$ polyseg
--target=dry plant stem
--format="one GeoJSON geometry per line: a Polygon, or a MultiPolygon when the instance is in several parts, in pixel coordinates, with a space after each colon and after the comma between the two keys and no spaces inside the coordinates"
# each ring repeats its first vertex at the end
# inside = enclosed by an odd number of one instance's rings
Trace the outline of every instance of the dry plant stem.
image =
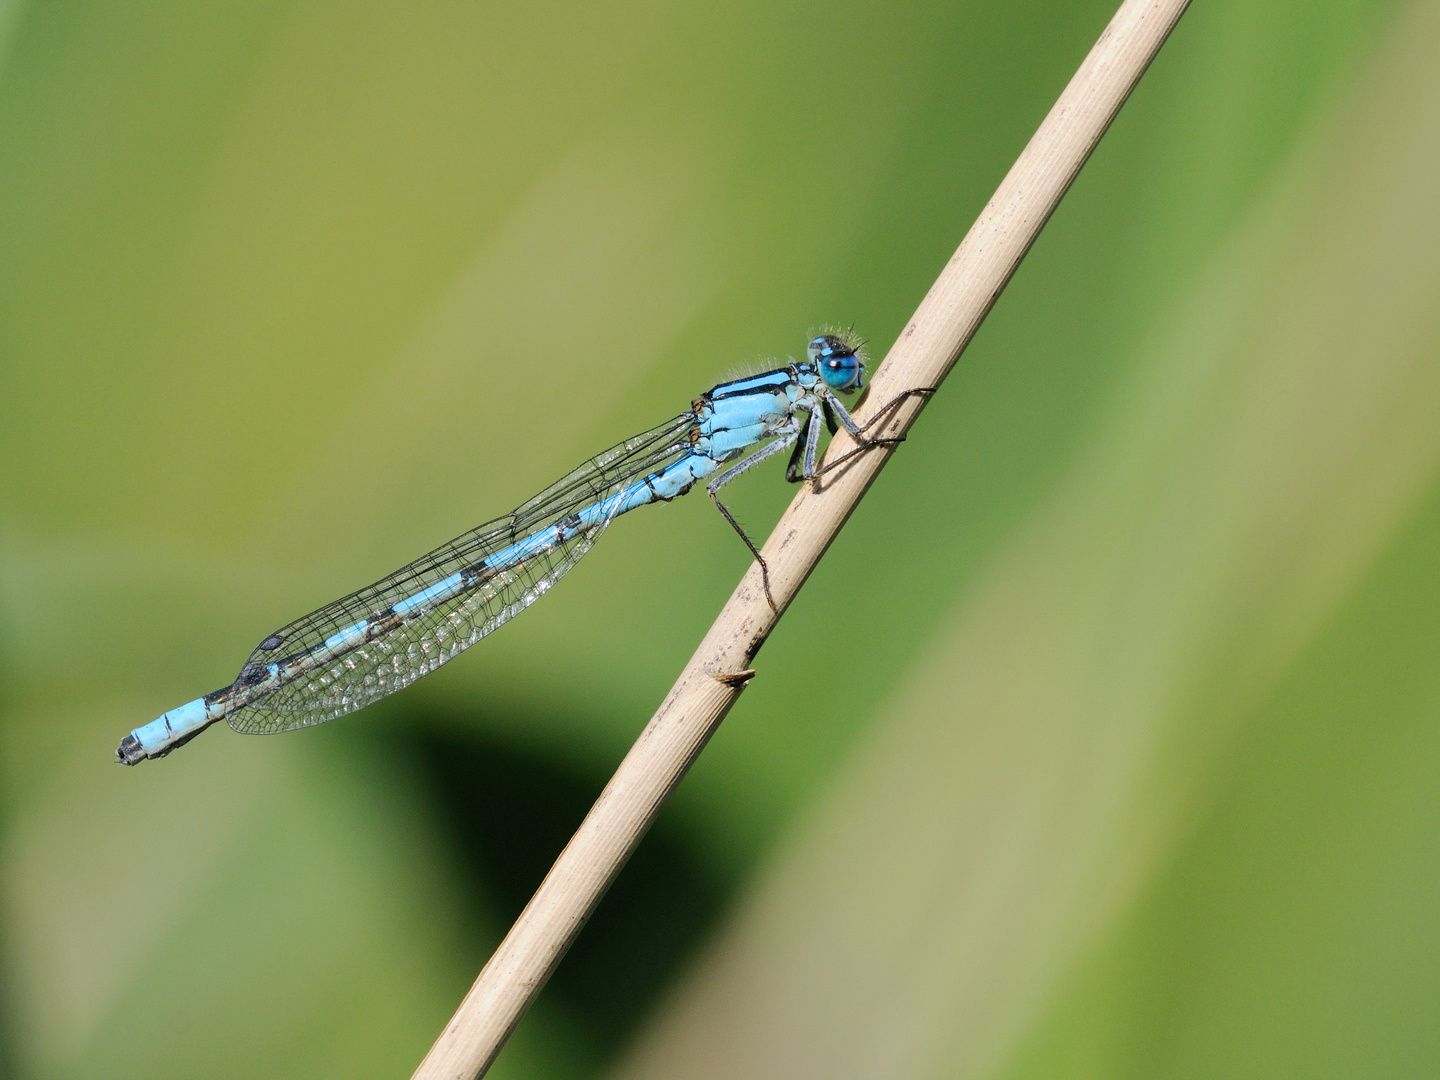
{"type": "MultiPolygon", "coordinates": [[[[893,443],[858,454],[825,475],[817,490],[804,486],[763,547],[777,611],[765,600],[759,567],[753,563],[667,697],[415,1073],[416,1080],[470,1080],[486,1070],[623,864],[748,681],[750,664],[774,626],[894,449],[893,443]]],[[[1126,0],[961,244],[876,373],[857,420],[862,423],[898,395],[916,388],[937,387],[958,358],[1086,159],[1188,4],[1188,0],[1126,0]]],[[[889,440],[904,435],[927,399],[917,394],[900,403],[872,434],[889,440]]],[[[843,429],[827,449],[830,463],[856,448],[843,429]]]]}

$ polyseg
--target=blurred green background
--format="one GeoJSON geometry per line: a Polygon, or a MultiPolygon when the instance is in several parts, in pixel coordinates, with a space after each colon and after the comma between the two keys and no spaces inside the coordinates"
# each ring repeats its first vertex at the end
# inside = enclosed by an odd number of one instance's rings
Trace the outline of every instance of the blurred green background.
{"type": "MultiPolygon", "coordinates": [[[[546,603],[420,685],[345,722],[274,739],[214,731],[165,761],[121,771],[110,760],[123,732],[229,680],[268,631],[517,503],[587,455],[667,416],[727,374],[800,350],[811,326],[852,321],[881,356],[1113,11],[1113,0],[738,4],[213,3],[0,1],[0,987],[0,1069],[7,1078],[408,1076],[745,569],[747,554],[702,497],[627,517],[546,603]]],[[[1440,4],[1394,0],[1196,0],[946,385],[765,648],[756,678],[500,1059],[496,1077],[1430,1077],[1440,1059],[1440,199],[1440,4]]],[[[778,465],[738,485],[733,506],[762,535],[791,496],[778,465]]]]}

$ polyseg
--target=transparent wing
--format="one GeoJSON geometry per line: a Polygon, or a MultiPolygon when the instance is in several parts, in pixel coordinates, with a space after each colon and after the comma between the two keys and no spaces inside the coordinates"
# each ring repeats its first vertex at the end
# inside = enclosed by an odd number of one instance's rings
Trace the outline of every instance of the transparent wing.
{"type": "Polygon", "coordinates": [[[574,535],[532,553],[505,569],[489,570],[484,561],[602,501],[689,452],[696,418],[689,412],[597,455],[504,517],[477,527],[372,585],[318,609],[267,637],[250,655],[233,687],[228,724],[241,733],[272,733],[322,723],[358,709],[405,686],[442,665],[532,604],[584,555],[613,518],[613,513],[574,535]],[[456,593],[398,616],[397,610],[429,588],[445,590],[458,574],[464,584],[456,593]],[[335,646],[348,633],[358,639],[351,645],[335,646]]]}

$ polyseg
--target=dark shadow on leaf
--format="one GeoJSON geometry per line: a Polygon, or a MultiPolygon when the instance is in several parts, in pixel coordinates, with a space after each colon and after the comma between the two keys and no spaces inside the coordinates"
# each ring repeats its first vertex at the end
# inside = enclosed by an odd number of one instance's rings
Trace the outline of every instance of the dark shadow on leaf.
{"type": "MultiPolygon", "coordinates": [[[[396,749],[418,763],[478,909],[498,914],[507,926],[518,916],[601,791],[609,775],[591,773],[435,717],[421,717],[400,726],[396,749]]],[[[543,992],[550,1006],[563,1010],[604,1060],[613,1058],[714,921],[730,888],[705,874],[684,833],[668,823],[664,813],[611,887],[543,992]]]]}

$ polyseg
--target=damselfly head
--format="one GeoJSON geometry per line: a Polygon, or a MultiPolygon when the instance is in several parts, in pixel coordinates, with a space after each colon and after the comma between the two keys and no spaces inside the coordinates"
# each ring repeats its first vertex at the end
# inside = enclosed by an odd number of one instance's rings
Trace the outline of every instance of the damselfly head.
{"type": "Polygon", "coordinates": [[[817,368],[822,379],[830,389],[849,392],[861,389],[865,371],[863,343],[851,330],[838,330],[824,332],[814,337],[807,347],[808,358],[817,368]]]}

